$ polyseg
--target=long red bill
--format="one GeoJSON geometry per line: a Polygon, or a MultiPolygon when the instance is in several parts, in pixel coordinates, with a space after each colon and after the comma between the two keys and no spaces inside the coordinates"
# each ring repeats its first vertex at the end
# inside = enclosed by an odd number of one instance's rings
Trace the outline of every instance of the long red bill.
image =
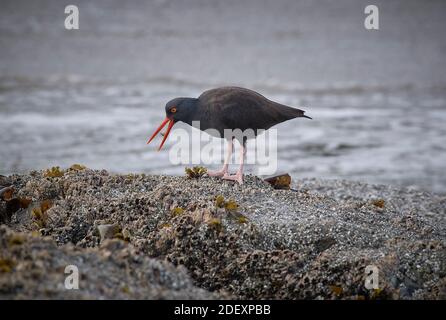
{"type": "Polygon", "coordinates": [[[166,132],[164,136],[160,146],[158,149],[158,152],[162,147],[163,145],[168,136],[171,129],[174,124],[174,121],[166,117],[159,127],[157,129],[152,135],[148,141],[147,143],[148,145],[163,128],[169,121],[169,124],[166,132]]]}
{"type": "Polygon", "coordinates": [[[170,120],[166,133],[165,133],[162,141],[158,149],[158,151],[161,150],[161,149],[169,134],[172,127],[173,127],[174,123],[174,121],[172,120],[170,120]]]}

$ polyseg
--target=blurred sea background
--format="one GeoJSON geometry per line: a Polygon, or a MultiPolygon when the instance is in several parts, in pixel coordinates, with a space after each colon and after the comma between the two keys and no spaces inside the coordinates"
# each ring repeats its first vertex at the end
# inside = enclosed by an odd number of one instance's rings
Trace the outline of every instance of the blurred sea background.
{"type": "Polygon", "coordinates": [[[57,166],[65,167],[77,162],[93,168],[123,173],[133,172],[183,174],[185,165],[172,165],[168,160],[168,151],[155,152],[157,144],[146,146],[147,139],[163,118],[165,102],[177,96],[197,96],[204,90],[223,85],[235,85],[251,88],[279,102],[304,109],[314,120],[298,119],[277,125],[279,136],[278,151],[280,172],[288,172],[294,177],[339,178],[413,187],[446,194],[446,2],[441,0],[420,1],[408,0],[377,1],[349,0],[327,1],[266,0],[106,1],[2,1],[0,13],[0,174],[4,175],[57,166]],[[364,7],[373,3],[380,8],[380,31],[369,31],[364,28],[364,7]],[[69,31],[64,28],[66,4],[78,5],[80,13],[80,29],[69,31]]]}

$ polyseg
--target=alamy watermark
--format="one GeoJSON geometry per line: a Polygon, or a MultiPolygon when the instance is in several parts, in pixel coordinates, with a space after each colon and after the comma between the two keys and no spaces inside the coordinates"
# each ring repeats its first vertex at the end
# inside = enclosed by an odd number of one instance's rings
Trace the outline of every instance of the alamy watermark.
{"type": "Polygon", "coordinates": [[[79,28],[79,10],[77,6],[75,5],[67,5],[64,10],[65,14],[69,14],[68,15],[65,19],[64,23],[65,29],[70,30],[78,30],[79,28]]]}
{"type": "Polygon", "coordinates": [[[64,272],[66,275],[64,284],[66,289],[68,290],[79,289],[79,271],[77,266],[75,265],[67,265],[65,268],[64,272]]]}
{"type": "Polygon", "coordinates": [[[379,10],[377,6],[375,5],[369,5],[365,7],[364,12],[367,15],[364,21],[364,27],[368,30],[379,30],[379,10]]]}
{"type": "MultiPolygon", "coordinates": [[[[368,30],[379,30],[379,8],[375,5],[367,5],[364,10],[364,13],[367,15],[364,21],[364,27],[368,30]]],[[[79,8],[75,5],[70,4],[66,6],[64,11],[67,15],[64,22],[65,29],[70,30],[79,30],[79,8]]]]}
{"type": "Polygon", "coordinates": [[[173,143],[169,151],[169,161],[175,165],[202,164],[207,165],[220,163],[223,155],[231,151],[226,148],[227,142],[232,140],[241,142],[246,141],[247,150],[246,156],[242,159],[236,155],[229,164],[240,164],[242,160],[244,164],[255,165],[259,175],[270,175],[276,173],[278,164],[277,149],[277,129],[259,130],[247,129],[243,131],[239,129],[233,130],[229,129],[225,129],[222,137],[219,131],[213,129],[199,130],[200,126],[200,121],[194,121],[191,126],[197,129],[188,130],[181,128],[174,130],[169,137],[173,143]],[[223,138],[224,139],[214,139],[211,137],[223,138]]]}
{"type": "Polygon", "coordinates": [[[365,269],[365,283],[364,285],[366,289],[371,290],[375,289],[379,289],[379,268],[374,265],[367,265],[365,269]]]}

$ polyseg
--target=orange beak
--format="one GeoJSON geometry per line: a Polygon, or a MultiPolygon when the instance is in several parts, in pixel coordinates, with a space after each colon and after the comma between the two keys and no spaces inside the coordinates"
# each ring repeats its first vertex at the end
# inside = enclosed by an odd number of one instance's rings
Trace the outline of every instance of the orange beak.
{"type": "Polygon", "coordinates": [[[159,127],[157,129],[150,138],[147,143],[148,144],[152,141],[157,134],[162,130],[165,125],[169,122],[168,128],[158,149],[158,151],[161,150],[162,147],[170,132],[170,131],[174,124],[174,120],[166,117],[159,127]]]}

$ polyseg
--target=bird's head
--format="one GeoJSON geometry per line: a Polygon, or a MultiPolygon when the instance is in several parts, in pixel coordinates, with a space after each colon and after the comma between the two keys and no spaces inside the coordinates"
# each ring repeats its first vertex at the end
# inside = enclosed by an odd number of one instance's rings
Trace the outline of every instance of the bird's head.
{"type": "Polygon", "coordinates": [[[194,114],[197,101],[197,99],[191,98],[175,98],[167,103],[165,107],[166,117],[150,138],[147,143],[148,145],[162,129],[168,122],[168,126],[161,143],[157,151],[161,150],[161,149],[169,134],[171,129],[176,122],[181,121],[189,123],[192,115],[194,114]]]}

